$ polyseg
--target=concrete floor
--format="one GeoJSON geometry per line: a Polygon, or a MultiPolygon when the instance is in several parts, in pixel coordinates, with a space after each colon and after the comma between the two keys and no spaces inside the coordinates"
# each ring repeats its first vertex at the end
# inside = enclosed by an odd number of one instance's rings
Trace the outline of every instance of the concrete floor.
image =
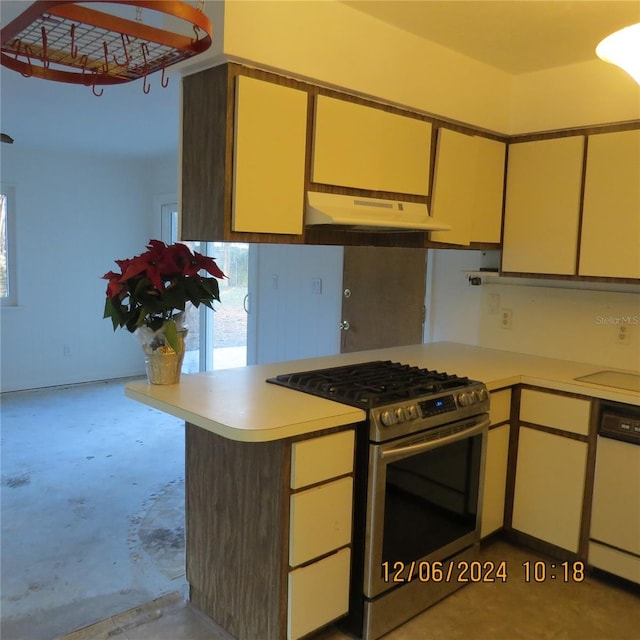
{"type": "Polygon", "coordinates": [[[126,398],[123,381],[2,394],[1,404],[2,432],[1,470],[1,636],[3,640],[47,640],[150,601],[169,592],[185,593],[184,565],[184,422],[126,398]]]}

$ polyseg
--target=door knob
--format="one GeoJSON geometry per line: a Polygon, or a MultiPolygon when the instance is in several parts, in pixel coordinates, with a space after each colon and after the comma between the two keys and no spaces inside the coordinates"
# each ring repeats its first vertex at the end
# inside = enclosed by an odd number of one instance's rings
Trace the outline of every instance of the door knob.
{"type": "Polygon", "coordinates": [[[351,290],[349,288],[345,288],[343,294],[345,298],[350,298],[352,294],[351,290]]]}
{"type": "Polygon", "coordinates": [[[341,330],[346,331],[350,329],[350,324],[348,321],[344,320],[340,322],[339,327],[341,330]]]}

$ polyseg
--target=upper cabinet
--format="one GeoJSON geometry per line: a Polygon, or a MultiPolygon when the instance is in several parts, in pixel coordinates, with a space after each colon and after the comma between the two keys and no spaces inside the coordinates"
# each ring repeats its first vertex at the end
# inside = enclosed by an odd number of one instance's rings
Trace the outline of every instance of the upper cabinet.
{"type": "Polygon", "coordinates": [[[302,234],[303,220],[308,96],[306,92],[288,85],[285,79],[281,83],[231,72],[229,64],[183,78],[183,117],[182,146],[181,237],[185,239],[220,241],[238,240],[251,241],[287,241],[288,236],[302,234]],[[246,233],[262,234],[248,237],[246,233]]]}
{"type": "Polygon", "coordinates": [[[571,136],[510,144],[509,148],[506,189],[502,262],[501,271],[543,274],[562,274],[571,275],[575,273],[580,210],[584,140],[584,136],[571,136]]]}
{"type": "Polygon", "coordinates": [[[505,146],[502,142],[478,136],[467,135],[441,126],[438,133],[435,171],[431,210],[435,218],[451,225],[452,230],[444,232],[432,232],[430,237],[433,241],[464,245],[474,242],[489,243],[500,243],[504,178],[505,146]]]}
{"type": "Polygon", "coordinates": [[[311,181],[317,183],[370,190],[426,196],[429,192],[431,141],[431,123],[417,118],[397,114],[380,107],[373,107],[317,94],[315,108],[311,181]]]}
{"type": "Polygon", "coordinates": [[[234,125],[234,150],[232,212],[232,231],[290,234],[302,234],[302,213],[304,200],[304,181],[307,115],[307,94],[300,90],[245,76],[237,76],[236,81],[236,103],[234,125]]]}
{"type": "Polygon", "coordinates": [[[633,278],[640,278],[640,129],[610,133],[595,134],[588,137],[585,189],[579,265],[579,275],[633,278]]]}

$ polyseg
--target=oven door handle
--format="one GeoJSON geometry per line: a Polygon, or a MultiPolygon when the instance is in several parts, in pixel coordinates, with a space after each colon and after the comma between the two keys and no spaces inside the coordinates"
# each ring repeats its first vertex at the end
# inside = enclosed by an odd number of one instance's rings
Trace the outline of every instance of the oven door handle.
{"type": "Polygon", "coordinates": [[[473,426],[453,434],[436,439],[427,441],[423,441],[410,445],[398,447],[380,452],[380,458],[384,460],[397,457],[404,457],[421,453],[461,440],[475,436],[485,430],[490,424],[490,418],[486,417],[473,426]]]}

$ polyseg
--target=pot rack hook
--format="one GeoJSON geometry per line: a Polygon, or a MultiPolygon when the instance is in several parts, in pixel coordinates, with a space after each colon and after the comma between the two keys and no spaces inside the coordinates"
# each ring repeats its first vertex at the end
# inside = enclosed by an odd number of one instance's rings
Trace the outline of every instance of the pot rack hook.
{"type": "Polygon", "coordinates": [[[106,41],[103,41],[104,61],[103,71],[107,76],[109,73],[109,69],[108,50],[108,46],[106,41]]]}
{"type": "Polygon", "coordinates": [[[71,43],[70,48],[70,52],[72,59],[76,58],[78,54],[78,47],[75,43],[75,34],[76,24],[72,24],[70,28],[70,37],[71,43]]]}
{"type": "Polygon", "coordinates": [[[150,84],[148,82],[148,66],[147,57],[148,49],[146,43],[141,43],[141,49],[144,61],[143,84],[143,91],[146,95],[150,92],[151,88],[150,84]]]}
{"type": "Polygon", "coordinates": [[[119,62],[114,53],[112,57],[114,62],[117,66],[128,67],[130,62],[130,58],[127,47],[127,43],[130,44],[130,40],[128,35],[121,33],[121,37],[122,47],[124,52],[125,58],[125,62],[123,63],[119,62]],[[125,36],[127,40],[125,43],[125,36]]]}
{"type": "Polygon", "coordinates": [[[44,69],[48,69],[50,65],[50,62],[47,54],[48,44],[47,34],[46,30],[44,26],[41,27],[42,42],[42,46],[41,59],[44,69]]]}
{"type": "MultiPolygon", "coordinates": [[[[27,78],[33,76],[33,69],[31,57],[32,57],[33,53],[30,46],[26,43],[24,46],[24,56],[27,58],[28,70],[26,73],[21,70],[20,72],[23,77],[27,78]]],[[[18,40],[18,45],[15,58],[18,59],[19,52],[22,42],[18,40]]]]}
{"type": "Polygon", "coordinates": [[[162,68],[161,85],[164,89],[165,88],[167,87],[169,83],[169,79],[165,74],[165,67],[163,64],[162,68]]]}
{"type": "Polygon", "coordinates": [[[96,90],[96,81],[98,73],[94,68],[92,75],[92,82],[91,84],[92,92],[96,97],[100,97],[102,96],[104,92],[104,88],[101,88],[99,93],[96,90]]]}

